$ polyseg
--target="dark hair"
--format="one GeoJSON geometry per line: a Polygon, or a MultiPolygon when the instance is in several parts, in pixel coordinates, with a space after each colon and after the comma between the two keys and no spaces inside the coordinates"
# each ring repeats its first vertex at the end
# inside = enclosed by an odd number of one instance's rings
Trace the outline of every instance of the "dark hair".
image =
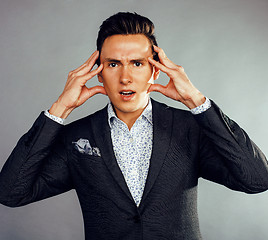
{"type": "MultiPolygon", "coordinates": [[[[100,27],[98,34],[97,43],[97,49],[100,53],[105,39],[113,35],[117,35],[118,34],[122,35],[135,34],[144,34],[148,39],[152,45],[153,58],[157,61],[159,60],[157,53],[153,49],[153,45],[157,46],[157,42],[154,33],[154,24],[147,18],[136,13],[124,12],[120,12],[113,15],[104,21],[100,27]]],[[[97,61],[98,66],[100,64],[99,59],[97,61]]]]}

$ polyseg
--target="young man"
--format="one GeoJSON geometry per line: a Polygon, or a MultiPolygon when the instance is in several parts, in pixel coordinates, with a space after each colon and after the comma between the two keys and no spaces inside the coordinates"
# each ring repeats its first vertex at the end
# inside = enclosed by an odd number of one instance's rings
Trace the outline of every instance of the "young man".
{"type": "Polygon", "coordinates": [[[0,203],[12,207],[20,206],[56,195],[73,189],[77,192],[83,213],[86,239],[122,239],[126,240],[151,239],[185,239],[194,240],[201,239],[197,214],[197,184],[200,177],[222,184],[232,189],[249,193],[255,193],[268,190],[268,165],[264,155],[237,124],[231,120],[210,100],[204,97],[192,84],[181,66],[174,64],[157,45],[154,35],[154,26],[150,20],[137,14],[127,13],[118,13],[105,20],[100,28],[97,43],[97,49],[83,65],[70,73],[65,87],[59,98],[47,112],[41,113],[31,129],[21,138],[4,166],[0,175],[0,203]],[[107,107],[89,116],[64,126],[60,123],[74,110],[97,93],[107,94],[111,102],[107,107]],[[148,94],[154,90],[187,106],[191,111],[178,110],[152,100],[148,94]],[[170,80],[167,86],[153,84],[161,71],[168,75],[170,80]],[[103,85],[88,89],[85,85],[95,74],[103,85]],[[97,69],[92,70],[95,63],[99,65],[97,69]]]}

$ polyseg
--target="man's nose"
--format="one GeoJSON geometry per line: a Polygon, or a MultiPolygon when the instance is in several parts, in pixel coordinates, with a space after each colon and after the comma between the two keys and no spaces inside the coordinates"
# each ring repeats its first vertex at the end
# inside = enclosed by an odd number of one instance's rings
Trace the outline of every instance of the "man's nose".
{"type": "Polygon", "coordinates": [[[124,66],[121,71],[120,78],[120,83],[124,84],[128,84],[132,82],[132,77],[131,70],[127,67],[129,66],[124,66]]]}

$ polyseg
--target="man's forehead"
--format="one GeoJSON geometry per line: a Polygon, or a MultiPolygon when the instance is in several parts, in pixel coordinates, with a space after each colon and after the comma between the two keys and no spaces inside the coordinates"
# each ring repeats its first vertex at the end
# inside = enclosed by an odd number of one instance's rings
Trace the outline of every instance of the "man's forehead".
{"type": "Polygon", "coordinates": [[[107,50],[115,48],[119,49],[123,49],[122,48],[126,50],[132,48],[136,48],[140,50],[141,51],[148,51],[152,46],[150,42],[146,36],[142,34],[135,34],[131,35],[114,35],[107,38],[105,40],[102,47],[102,51],[107,49],[107,50]]]}
{"type": "Polygon", "coordinates": [[[152,54],[152,46],[149,41],[147,37],[141,34],[136,34],[134,35],[114,35],[110,37],[107,38],[104,42],[101,52],[101,57],[105,58],[116,59],[126,58],[133,59],[139,59],[143,58],[148,57],[152,54]]]}

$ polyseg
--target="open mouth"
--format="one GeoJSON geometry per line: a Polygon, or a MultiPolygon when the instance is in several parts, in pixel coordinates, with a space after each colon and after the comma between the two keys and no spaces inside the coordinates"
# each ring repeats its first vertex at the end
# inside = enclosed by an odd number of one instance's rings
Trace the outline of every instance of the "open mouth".
{"type": "Polygon", "coordinates": [[[120,94],[125,96],[129,96],[135,93],[136,92],[130,91],[121,91],[120,94]]]}

